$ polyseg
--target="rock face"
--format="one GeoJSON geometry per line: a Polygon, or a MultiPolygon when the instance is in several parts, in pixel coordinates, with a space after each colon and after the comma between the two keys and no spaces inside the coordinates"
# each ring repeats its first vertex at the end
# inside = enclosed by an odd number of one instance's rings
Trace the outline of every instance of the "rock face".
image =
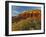
{"type": "Polygon", "coordinates": [[[25,11],[17,16],[12,17],[12,22],[17,22],[23,19],[27,19],[29,17],[33,19],[40,19],[41,15],[41,11],[39,10],[34,10],[30,11],[25,11]]]}
{"type": "Polygon", "coordinates": [[[19,16],[16,16],[12,17],[12,31],[16,31],[27,30],[37,30],[41,29],[41,10],[31,10],[33,11],[30,10],[28,11],[24,11],[23,13],[19,14],[17,15],[19,16]]]}

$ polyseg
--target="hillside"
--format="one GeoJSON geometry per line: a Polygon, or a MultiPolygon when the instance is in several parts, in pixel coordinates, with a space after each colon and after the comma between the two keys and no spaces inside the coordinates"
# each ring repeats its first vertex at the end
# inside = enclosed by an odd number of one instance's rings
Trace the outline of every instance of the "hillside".
{"type": "Polygon", "coordinates": [[[38,29],[36,30],[41,29],[40,24],[41,26],[41,10],[30,10],[28,11],[23,11],[23,13],[19,14],[17,15],[19,16],[13,16],[12,19],[12,29],[13,31],[24,30],[33,30],[31,29],[35,30],[38,29]]]}

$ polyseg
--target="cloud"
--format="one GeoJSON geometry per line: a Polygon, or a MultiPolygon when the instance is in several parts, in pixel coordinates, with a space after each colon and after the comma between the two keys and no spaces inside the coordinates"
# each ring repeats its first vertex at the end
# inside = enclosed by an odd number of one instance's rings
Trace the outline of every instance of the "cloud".
{"type": "Polygon", "coordinates": [[[15,16],[19,14],[19,12],[17,11],[13,11],[12,14],[12,16],[15,16]]]}

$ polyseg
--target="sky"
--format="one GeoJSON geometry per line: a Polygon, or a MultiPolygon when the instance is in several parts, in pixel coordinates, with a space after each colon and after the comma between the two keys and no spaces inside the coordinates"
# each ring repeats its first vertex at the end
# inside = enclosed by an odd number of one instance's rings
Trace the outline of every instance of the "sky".
{"type": "Polygon", "coordinates": [[[37,9],[41,9],[41,7],[29,6],[18,6],[12,5],[12,16],[15,16],[21,13],[26,10],[32,10],[37,9]]]}

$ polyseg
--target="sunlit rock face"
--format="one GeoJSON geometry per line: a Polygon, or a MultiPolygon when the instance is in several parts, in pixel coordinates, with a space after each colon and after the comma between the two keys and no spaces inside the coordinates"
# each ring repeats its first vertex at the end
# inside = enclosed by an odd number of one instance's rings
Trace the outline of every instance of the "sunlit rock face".
{"type": "Polygon", "coordinates": [[[13,21],[19,20],[18,21],[22,19],[27,19],[29,17],[33,19],[40,19],[41,17],[41,11],[39,10],[34,10],[30,11],[25,11],[17,16],[12,17],[13,19],[13,21]]]}

